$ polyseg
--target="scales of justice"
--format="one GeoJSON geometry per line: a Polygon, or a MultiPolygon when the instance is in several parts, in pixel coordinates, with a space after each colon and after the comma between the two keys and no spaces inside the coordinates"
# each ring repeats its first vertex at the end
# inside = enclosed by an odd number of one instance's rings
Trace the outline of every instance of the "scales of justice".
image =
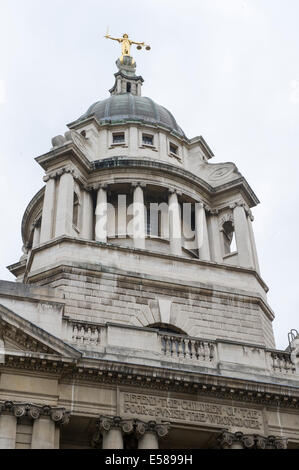
{"type": "MultiPolygon", "coordinates": [[[[122,38],[117,38],[111,37],[107,31],[106,35],[104,36],[106,39],[110,39],[114,41],[116,41],[120,43],[122,48],[122,51],[120,59],[119,59],[122,64],[124,63],[124,57],[131,57],[130,54],[131,46],[134,45],[132,44],[137,45],[137,49],[140,50],[144,47],[147,51],[151,50],[151,47],[143,42],[138,42],[134,41],[129,38],[128,34],[123,34],[122,38]]],[[[135,62],[133,58],[132,57],[132,64],[133,66],[135,62]]]]}

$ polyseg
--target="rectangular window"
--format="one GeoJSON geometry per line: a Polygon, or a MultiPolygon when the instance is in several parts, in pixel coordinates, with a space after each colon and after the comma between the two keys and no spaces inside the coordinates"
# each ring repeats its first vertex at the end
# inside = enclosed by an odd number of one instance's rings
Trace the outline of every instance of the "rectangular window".
{"type": "Polygon", "coordinates": [[[178,148],[175,144],[171,143],[170,144],[169,148],[170,152],[171,153],[177,155],[178,155],[178,148]]]}
{"type": "Polygon", "coordinates": [[[151,135],[143,134],[142,137],[142,142],[144,145],[148,145],[153,146],[154,142],[153,137],[153,135],[151,135]]]}
{"type": "Polygon", "coordinates": [[[125,142],[125,134],[123,133],[113,133],[113,144],[120,144],[125,142]]]}

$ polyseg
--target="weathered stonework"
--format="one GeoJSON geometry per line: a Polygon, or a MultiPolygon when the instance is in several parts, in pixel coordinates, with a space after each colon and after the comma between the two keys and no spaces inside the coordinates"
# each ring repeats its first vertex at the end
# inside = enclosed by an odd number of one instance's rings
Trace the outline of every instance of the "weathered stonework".
{"type": "Polygon", "coordinates": [[[52,150],[36,159],[45,172],[44,186],[29,204],[22,220],[23,253],[20,260],[8,267],[17,279],[16,283],[0,281],[0,448],[60,448],[151,449],[166,448],[279,449],[299,447],[299,335],[292,329],[286,351],[276,350],[272,326],[274,315],[267,301],[267,286],[261,277],[254,237],[252,208],[260,202],[234,163],[211,164],[212,152],[202,137],[188,139],[169,112],[141,94],[142,79],[126,69],[118,72],[111,99],[94,104],[84,116],[70,124],[67,134],[52,138],[52,150]],[[155,220],[149,217],[151,204],[162,205],[155,220]],[[183,217],[186,204],[190,209],[190,220],[183,217]],[[148,113],[143,120],[140,113],[146,109],[148,113]]]}

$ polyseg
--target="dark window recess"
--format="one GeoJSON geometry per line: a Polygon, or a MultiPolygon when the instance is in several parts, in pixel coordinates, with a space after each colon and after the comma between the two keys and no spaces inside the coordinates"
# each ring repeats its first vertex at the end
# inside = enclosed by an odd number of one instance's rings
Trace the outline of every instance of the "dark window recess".
{"type": "Polygon", "coordinates": [[[178,147],[173,144],[170,143],[170,153],[177,155],[178,151],[178,147]]]}
{"type": "Polygon", "coordinates": [[[127,83],[126,88],[127,86],[127,92],[130,93],[131,91],[131,83],[127,83]]]}
{"type": "Polygon", "coordinates": [[[144,145],[152,145],[153,147],[153,136],[147,135],[143,135],[142,137],[142,141],[144,145]]]}
{"type": "Polygon", "coordinates": [[[118,134],[113,134],[113,143],[124,143],[125,139],[125,137],[124,133],[116,133],[118,134]]]}

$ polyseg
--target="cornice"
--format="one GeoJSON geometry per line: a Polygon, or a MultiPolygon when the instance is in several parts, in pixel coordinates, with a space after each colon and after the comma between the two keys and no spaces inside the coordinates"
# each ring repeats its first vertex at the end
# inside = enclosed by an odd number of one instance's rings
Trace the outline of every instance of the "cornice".
{"type": "Polygon", "coordinates": [[[299,409],[299,388],[294,386],[232,378],[204,373],[197,373],[172,369],[162,368],[102,360],[103,359],[85,359],[69,361],[59,360],[44,356],[40,357],[36,354],[34,358],[10,353],[5,356],[5,364],[0,366],[4,370],[27,370],[27,376],[29,371],[42,373],[43,372],[58,374],[64,383],[70,383],[74,380],[83,383],[103,384],[117,386],[134,386],[136,394],[143,389],[170,392],[186,393],[203,398],[220,399],[249,404],[265,406],[286,408],[295,410],[299,409]]]}
{"type": "MultiPolygon", "coordinates": [[[[102,246],[115,251],[121,251],[134,254],[141,254],[147,257],[158,257],[176,261],[180,261],[183,263],[200,265],[205,266],[210,266],[214,268],[251,274],[255,277],[265,291],[266,293],[268,291],[268,287],[258,273],[253,269],[226,264],[222,264],[211,261],[206,261],[197,259],[187,258],[179,256],[134,248],[107,243],[89,240],[80,239],[67,236],[62,236],[38,246],[31,251],[26,269],[27,279],[33,278],[39,273],[35,273],[30,277],[30,271],[34,255],[40,251],[47,247],[52,247],[58,245],[63,242],[66,242],[79,245],[84,244],[90,246],[102,246]]],[[[126,276],[134,277],[134,273],[126,273],[126,276]]],[[[248,296],[248,293],[244,292],[244,296],[248,296]]],[[[57,265],[50,268],[51,269],[59,266],[57,265]]],[[[272,317],[273,313],[272,310],[270,316],[272,317]]],[[[212,288],[217,290],[217,286],[212,288]]],[[[90,265],[92,269],[94,265],[90,265]]],[[[119,269],[118,273],[122,273],[119,269]]]]}

